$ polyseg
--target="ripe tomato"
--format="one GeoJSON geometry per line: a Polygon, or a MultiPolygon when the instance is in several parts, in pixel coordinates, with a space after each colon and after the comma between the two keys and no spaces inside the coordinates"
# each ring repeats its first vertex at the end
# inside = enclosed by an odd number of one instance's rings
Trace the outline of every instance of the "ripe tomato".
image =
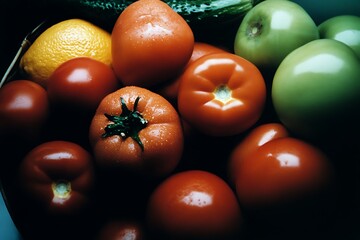
{"type": "Polygon", "coordinates": [[[239,200],[244,208],[257,208],[267,206],[273,206],[277,204],[284,204],[314,193],[328,186],[332,178],[332,167],[328,158],[323,152],[314,146],[301,140],[289,137],[281,137],[283,138],[274,139],[266,143],[240,161],[236,176],[236,190],[239,200]]]}
{"type": "Polygon", "coordinates": [[[148,87],[171,79],[178,75],[187,63],[192,53],[194,42],[194,36],[191,29],[184,19],[165,3],[157,0],[145,0],[141,1],[136,1],[130,5],[121,13],[114,26],[112,33],[112,61],[114,70],[124,85],[134,85],[144,87],[148,87]]]}
{"type": "Polygon", "coordinates": [[[26,194],[46,212],[53,214],[74,214],[86,207],[89,202],[88,195],[93,186],[94,176],[92,158],[90,154],[81,146],[71,142],[63,141],[51,141],[42,143],[31,150],[24,158],[20,165],[19,172],[20,182],[23,187],[26,194]]]}
{"type": "Polygon", "coordinates": [[[0,90],[0,135],[13,135],[20,136],[31,139],[38,134],[40,129],[47,119],[49,112],[49,105],[46,90],[36,83],[29,80],[14,80],[4,85],[0,90]]]}
{"type": "Polygon", "coordinates": [[[230,53],[219,53],[206,55],[200,58],[188,66],[181,78],[178,95],[178,109],[181,115],[188,123],[206,134],[220,136],[234,135],[243,132],[252,126],[260,118],[265,104],[266,96],[266,89],[263,77],[259,70],[251,63],[245,59],[230,53]]]}
{"type": "Polygon", "coordinates": [[[74,58],[67,61],[60,65],[51,75],[47,82],[47,89],[50,101],[53,103],[66,106],[83,110],[89,110],[94,111],[103,97],[119,88],[120,84],[111,67],[97,60],[86,57],[80,57],[78,58],[74,58]]]}
{"type": "Polygon", "coordinates": [[[146,175],[165,175],[172,171],[177,165],[182,155],[183,147],[183,132],[179,116],[175,109],[166,99],[159,95],[144,88],[133,86],[129,86],[120,89],[106,96],[100,103],[92,120],[89,135],[90,140],[96,160],[100,166],[107,167],[120,167],[121,169],[134,171],[146,175]]]}
{"type": "Polygon", "coordinates": [[[225,181],[216,175],[206,171],[198,170],[189,170],[172,175],[159,185],[151,195],[148,204],[146,216],[148,225],[150,230],[157,238],[164,239],[231,239],[238,234],[243,220],[240,208],[235,194],[225,181]]]}
{"type": "Polygon", "coordinates": [[[236,179],[237,171],[239,171],[240,163],[244,159],[250,155],[254,152],[258,150],[259,147],[272,140],[289,136],[289,133],[283,125],[279,123],[267,123],[260,125],[255,128],[248,133],[234,149],[231,154],[229,161],[228,166],[229,181],[235,185],[236,179]]]}
{"type": "MultiPolygon", "coordinates": [[[[206,55],[213,53],[222,53],[227,52],[227,51],[217,46],[202,42],[195,42],[192,54],[185,68],[190,64],[199,58],[206,55]]],[[[174,79],[174,80],[166,82],[164,86],[160,86],[160,88],[156,90],[157,92],[168,100],[173,103],[176,103],[178,94],[178,90],[180,82],[181,77],[178,77],[174,79]]]]}

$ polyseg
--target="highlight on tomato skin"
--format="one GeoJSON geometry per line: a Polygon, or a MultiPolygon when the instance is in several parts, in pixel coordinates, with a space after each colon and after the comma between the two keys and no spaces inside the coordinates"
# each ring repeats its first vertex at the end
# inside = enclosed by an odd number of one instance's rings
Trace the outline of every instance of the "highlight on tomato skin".
{"type": "Polygon", "coordinates": [[[156,187],[150,196],[146,213],[146,223],[152,237],[163,239],[231,239],[238,236],[241,232],[243,221],[242,212],[234,192],[224,180],[211,172],[200,170],[187,170],[171,175],[156,187]]]}
{"type": "Polygon", "coordinates": [[[228,53],[217,53],[204,56],[191,63],[182,75],[178,95],[178,109],[180,114],[191,126],[208,135],[217,136],[227,136],[239,134],[247,130],[255,124],[260,118],[262,114],[266,100],[266,88],[264,79],[261,73],[254,64],[234,54],[228,53]]]}

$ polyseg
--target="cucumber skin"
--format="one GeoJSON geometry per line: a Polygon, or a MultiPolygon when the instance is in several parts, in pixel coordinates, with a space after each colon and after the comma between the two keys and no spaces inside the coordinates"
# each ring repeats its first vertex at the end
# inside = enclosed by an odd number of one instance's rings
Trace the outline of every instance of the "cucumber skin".
{"type": "MultiPolygon", "coordinates": [[[[210,24],[219,24],[237,19],[241,17],[254,6],[263,0],[162,0],[166,3],[187,21],[190,25],[195,27],[200,26],[206,26],[210,24]]],[[[28,0],[34,8],[40,8],[51,16],[59,14],[65,16],[83,18],[109,29],[114,25],[119,15],[127,6],[136,1],[137,0],[28,0]]]]}

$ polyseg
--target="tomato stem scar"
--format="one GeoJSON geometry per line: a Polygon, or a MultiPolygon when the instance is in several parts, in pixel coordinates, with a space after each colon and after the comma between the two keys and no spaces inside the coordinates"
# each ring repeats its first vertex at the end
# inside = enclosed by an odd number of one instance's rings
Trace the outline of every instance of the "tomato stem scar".
{"type": "Polygon", "coordinates": [[[123,139],[130,137],[137,142],[144,152],[144,147],[142,142],[139,136],[139,132],[146,127],[148,122],[137,109],[137,107],[140,97],[137,97],[134,103],[134,107],[132,111],[128,109],[127,105],[122,97],[120,97],[122,111],[119,116],[113,116],[106,113],[104,114],[112,123],[108,124],[105,128],[105,133],[101,135],[103,138],[115,135],[119,135],[123,139]]]}
{"type": "Polygon", "coordinates": [[[216,87],[213,93],[215,95],[215,99],[219,100],[220,101],[225,104],[228,102],[232,99],[232,92],[230,88],[226,85],[220,85],[216,87]]]}
{"type": "Polygon", "coordinates": [[[60,181],[59,181],[52,183],[52,189],[55,197],[62,198],[62,199],[66,198],[70,195],[71,191],[71,183],[67,181],[62,180],[60,181]]]}

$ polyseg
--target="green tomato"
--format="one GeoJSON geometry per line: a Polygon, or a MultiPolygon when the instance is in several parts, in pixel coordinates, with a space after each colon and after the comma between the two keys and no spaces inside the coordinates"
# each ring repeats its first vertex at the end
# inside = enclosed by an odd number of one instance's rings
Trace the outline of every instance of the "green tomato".
{"type": "Polygon", "coordinates": [[[316,25],[312,19],[302,7],[294,2],[281,0],[274,0],[270,1],[265,1],[260,3],[251,9],[245,16],[239,27],[235,37],[234,46],[234,53],[254,63],[257,67],[276,68],[284,58],[288,54],[295,49],[311,41],[319,38],[319,33],[316,25]]]}
{"type": "Polygon", "coordinates": [[[360,129],[359,125],[360,119],[358,111],[360,110],[360,62],[354,51],[345,44],[335,40],[329,39],[317,39],[295,50],[286,57],[277,69],[273,80],[271,93],[274,108],[281,122],[286,126],[294,133],[307,138],[320,139],[323,137],[334,136],[344,134],[349,134],[349,131],[354,132],[355,128],[360,129]]]}
{"type": "Polygon", "coordinates": [[[342,15],[340,16],[336,16],[329,19],[320,24],[318,27],[320,35],[320,38],[325,38],[334,39],[343,42],[354,50],[360,59],[360,17],[352,15],[342,15]]]}

